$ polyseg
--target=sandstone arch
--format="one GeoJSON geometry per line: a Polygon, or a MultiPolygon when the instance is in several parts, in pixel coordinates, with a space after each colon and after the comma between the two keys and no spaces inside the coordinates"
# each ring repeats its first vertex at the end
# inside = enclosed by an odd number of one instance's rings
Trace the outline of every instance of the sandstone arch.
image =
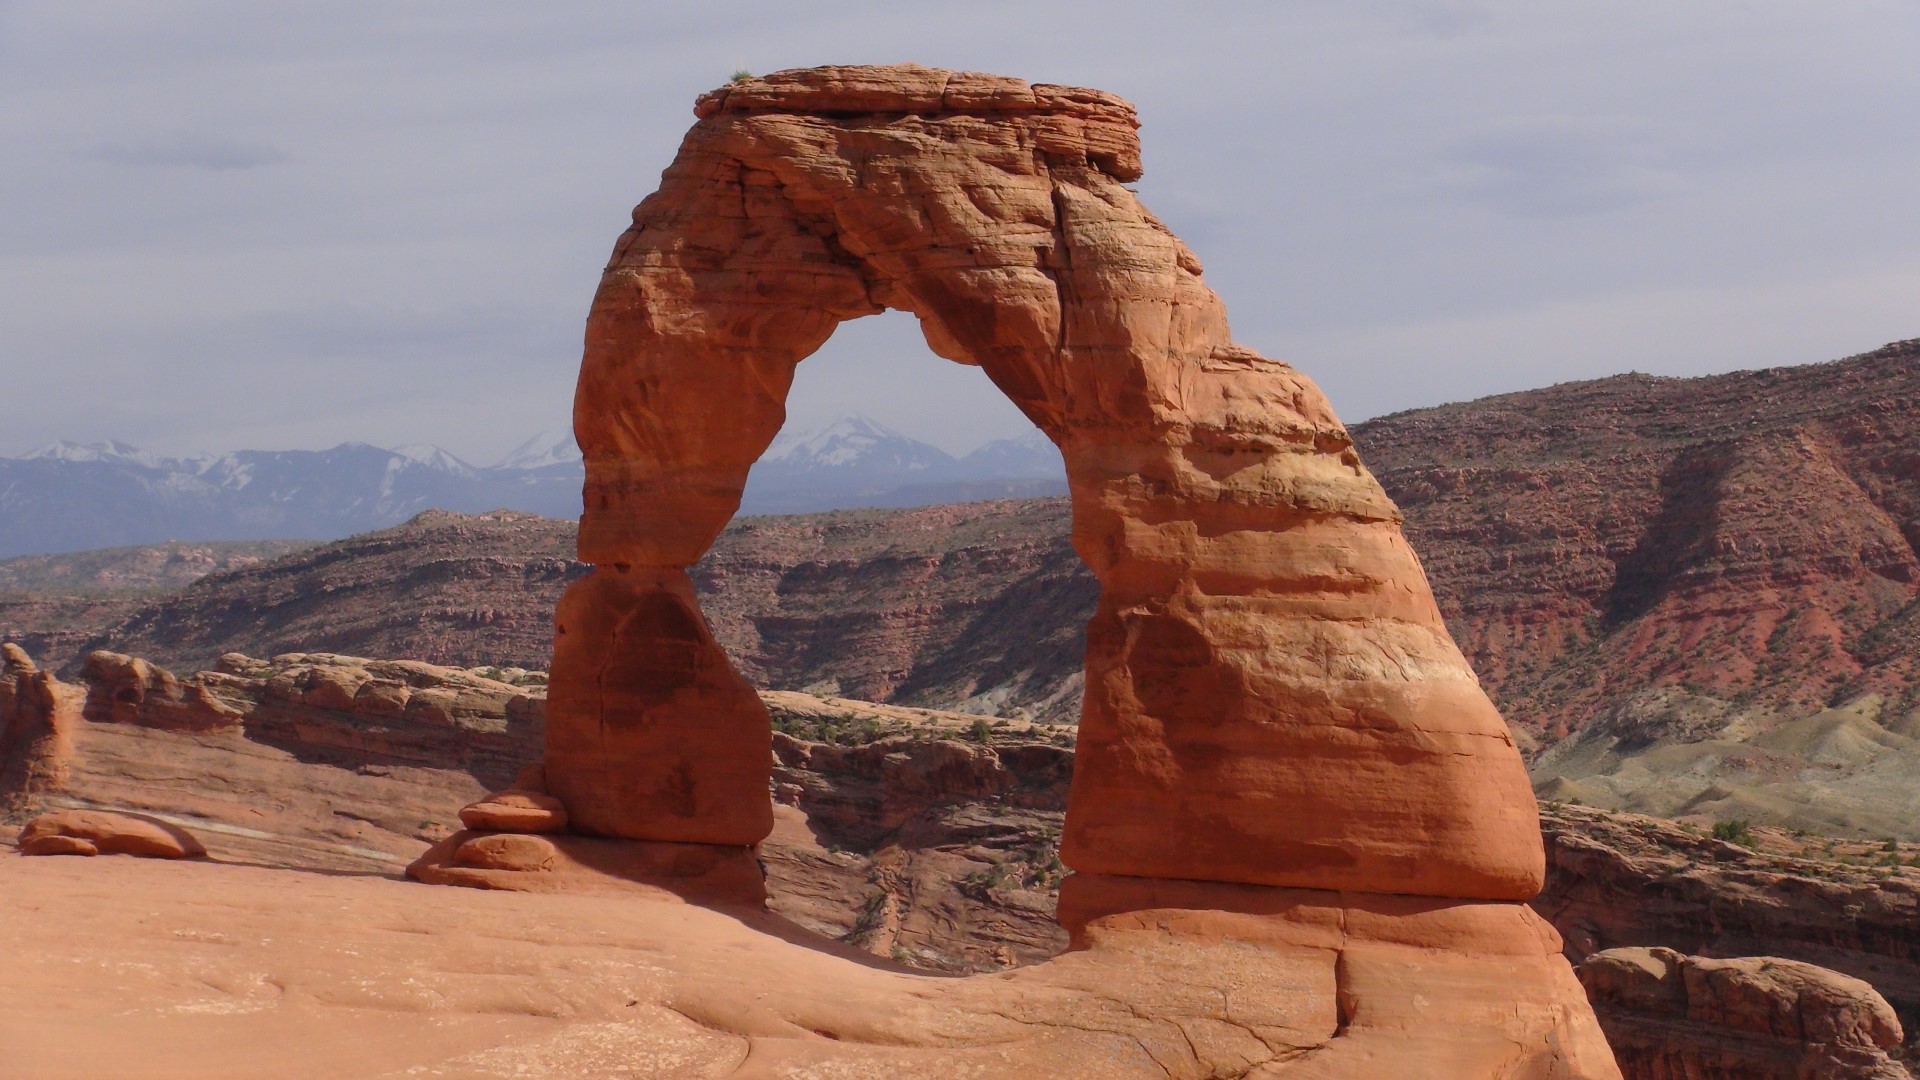
{"type": "Polygon", "coordinates": [[[1103,92],[912,67],[810,69],[749,80],[703,96],[678,155],[616,246],[590,314],[574,424],[588,466],[580,554],[597,567],[560,604],[545,776],[581,831],[636,839],[750,845],[768,832],[766,714],[707,633],[686,574],[736,509],[748,470],[779,430],[794,368],[843,321],[894,307],[916,315],[937,355],[979,366],[1063,450],[1073,491],[1075,546],[1100,580],[1103,598],[1089,632],[1085,715],[1063,854],[1084,893],[1104,880],[1177,879],[1488,900],[1525,900],[1538,890],[1544,866],[1532,794],[1511,737],[1448,635],[1392,505],[1364,467],[1323,396],[1305,375],[1235,344],[1197,258],[1124,186],[1142,171],[1133,107],[1103,92]]]}

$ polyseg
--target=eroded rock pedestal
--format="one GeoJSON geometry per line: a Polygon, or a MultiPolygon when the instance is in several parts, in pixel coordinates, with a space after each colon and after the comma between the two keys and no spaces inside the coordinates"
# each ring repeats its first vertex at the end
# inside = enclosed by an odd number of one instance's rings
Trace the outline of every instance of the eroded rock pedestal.
{"type": "Polygon", "coordinates": [[[1478,1048],[1411,1076],[1617,1076],[1553,933],[1519,905],[1540,889],[1544,863],[1533,796],[1508,732],[1447,633],[1393,506],[1364,467],[1323,395],[1302,373],[1236,344],[1196,257],[1125,186],[1142,172],[1134,109],[1110,93],[908,66],[798,70],[738,82],[701,98],[681,151],[617,244],[590,315],[574,420],[587,471],[579,553],[598,568],[561,601],[548,711],[546,783],[582,834],[740,850],[768,833],[769,732],[764,708],[709,635],[686,574],[737,508],[748,470],[780,429],[795,367],[844,321],[892,308],[915,314],[934,353],[978,367],[1062,449],[1072,487],[1075,545],[1103,590],[1088,636],[1086,699],[1062,856],[1079,875],[1061,905],[1068,930],[1110,956],[1177,926],[1289,955],[1305,949],[1336,975],[1333,1047],[1261,1065],[1259,1075],[1371,1076],[1422,1060],[1409,1041],[1361,1039],[1362,1031],[1426,1029],[1478,1048]]]}
{"type": "Polygon", "coordinates": [[[32,805],[36,795],[59,786],[67,773],[73,749],[73,729],[81,720],[83,693],[58,681],[51,672],[41,670],[18,644],[0,644],[0,811],[13,811],[32,805]]]}

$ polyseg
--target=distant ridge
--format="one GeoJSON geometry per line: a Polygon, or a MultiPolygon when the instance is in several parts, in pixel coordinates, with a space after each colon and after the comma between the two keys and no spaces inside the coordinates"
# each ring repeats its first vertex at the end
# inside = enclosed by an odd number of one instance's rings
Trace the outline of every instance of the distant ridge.
{"type": "MultiPolygon", "coordinates": [[[[116,441],[93,443],[58,442],[18,458],[0,459],[0,558],[180,541],[255,540],[294,536],[327,540],[392,526],[430,508],[473,513],[505,508],[559,518],[577,517],[585,468],[569,431],[553,431],[530,438],[493,466],[476,466],[434,445],[411,445],[388,449],[351,441],[326,450],[245,451],[169,458],[116,441]]],[[[999,440],[960,459],[864,417],[849,415],[815,431],[783,432],[750,477],[741,512],[759,514],[923,505],[994,498],[1058,495],[1067,490],[1058,454],[1037,431],[1023,439],[999,440]]]]}

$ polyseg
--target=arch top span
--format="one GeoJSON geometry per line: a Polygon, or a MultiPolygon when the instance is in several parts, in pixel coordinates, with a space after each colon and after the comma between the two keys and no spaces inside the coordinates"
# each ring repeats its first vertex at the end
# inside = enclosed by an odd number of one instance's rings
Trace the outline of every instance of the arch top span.
{"type": "Polygon", "coordinates": [[[707,633],[685,574],[737,509],[748,471],[779,430],[795,367],[845,320],[892,308],[915,314],[936,354],[976,365],[1062,449],[1074,500],[1074,545],[1099,579],[1103,595],[1088,633],[1086,701],[1063,856],[1080,873],[1490,899],[1526,899],[1544,870],[1532,791],[1508,732],[1447,633],[1397,515],[1318,388],[1297,370],[1236,344],[1197,258],[1125,185],[1141,174],[1137,118],[1129,104],[1104,92],[907,66],[818,68],[745,80],[703,96],[678,155],[618,242],[591,310],[574,420],[587,468],[580,555],[600,567],[563,601],[551,688],[547,776],[582,829],[646,839],[752,843],[766,833],[766,717],[707,633]]]}

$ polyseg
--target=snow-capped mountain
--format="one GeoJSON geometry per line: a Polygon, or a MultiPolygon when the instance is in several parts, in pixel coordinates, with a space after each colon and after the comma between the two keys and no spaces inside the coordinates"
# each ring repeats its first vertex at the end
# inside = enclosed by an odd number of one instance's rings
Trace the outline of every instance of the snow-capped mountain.
{"type": "Polygon", "coordinates": [[[961,459],[862,416],[848,414],[817,430],[783,430],[751,471],[742,501],[742,513],[799,513],[825,509],[922,505],[993,498],[1027,497],[1065,493],[1064,473],[1057,454],[1037,431],[1032,434],[1053,454],[1051,471],[1035,468],[1027,438],[992,442],[961,459]]]}
{"type": "Polygon", "coordinates": [[[110,462],[130,464],[151,468],[169,468],[183,463],[178,459],[169,459],[115,440],[84,444],[66,440],[60,440],[24,455],[23,459],[34,459],[73,462],[110,462]]]}
{"type": "MultiPolygon", "coordinates": [[[[0,557],[184,540],[329,539],[389,526],[430,508],[470,512],[509,508],[562,517],[578,516],[585,467],[570,432],[536,435],[493,466],[477,467],[436,446],[412,445],[391,449],[350,442],[325,450],[251,451],[173,459],[121,443],[56,443],[20,458],[0,458],[0,557]]],[[[797,513],[840,508],[899,506],[1061,494],[1066,486],[1058,455],[1040,434],[988,444],[961,459],[860,416],[846,416],[818,430],[783,432],[751,472],[742,504],[743,514],[797,513]]]]}
{"type": "Polygon", "coordinates": [[[1064,476],[1064,466],[1059,450],[1043,432],[1035,429],[1022,436],[988,442],[960,459],[961,466],[968,474],[1015,479],[1054,480],[1064,476]]]}
{"type": "Polygon", "coordinates": [[[537,470],[558,466],[578,466],[583,457],[570,430],[562,429],[540,433],[518,446],[493,467],[497,469],[537,470]]]}
{"type": "Polygon", "coordinates": [[[851,470],[883,470],[931,474],[950,467],[955,461],[950,455],[859,415],[847,415],[818,430],[782,432],[762,456],[760,466],[815,471],[828,469],[851,470]]]}
{"type": "Polygon", "coordinates": [[[471,475],[475,473],[474,468],[462,460],[441,448],[425,444],[410,444],[391,449],[394,455],[412,462],[458,475],[471,475]]]}
{"type": "Polygon", "coordinates": [[[412,446],[391,450],[356,442],[314,451],[243,451],[176,459],[115,442],[95,444],[58,443],[20,458],[0,459],[0,556],[68,551],[178,540],[330,539],[392,525],[430,507],[475,511],[511,506],[562,516],[578,513],[581,476],[543,477],[521,471],[477,469],[438,447],[412,446]]]}

